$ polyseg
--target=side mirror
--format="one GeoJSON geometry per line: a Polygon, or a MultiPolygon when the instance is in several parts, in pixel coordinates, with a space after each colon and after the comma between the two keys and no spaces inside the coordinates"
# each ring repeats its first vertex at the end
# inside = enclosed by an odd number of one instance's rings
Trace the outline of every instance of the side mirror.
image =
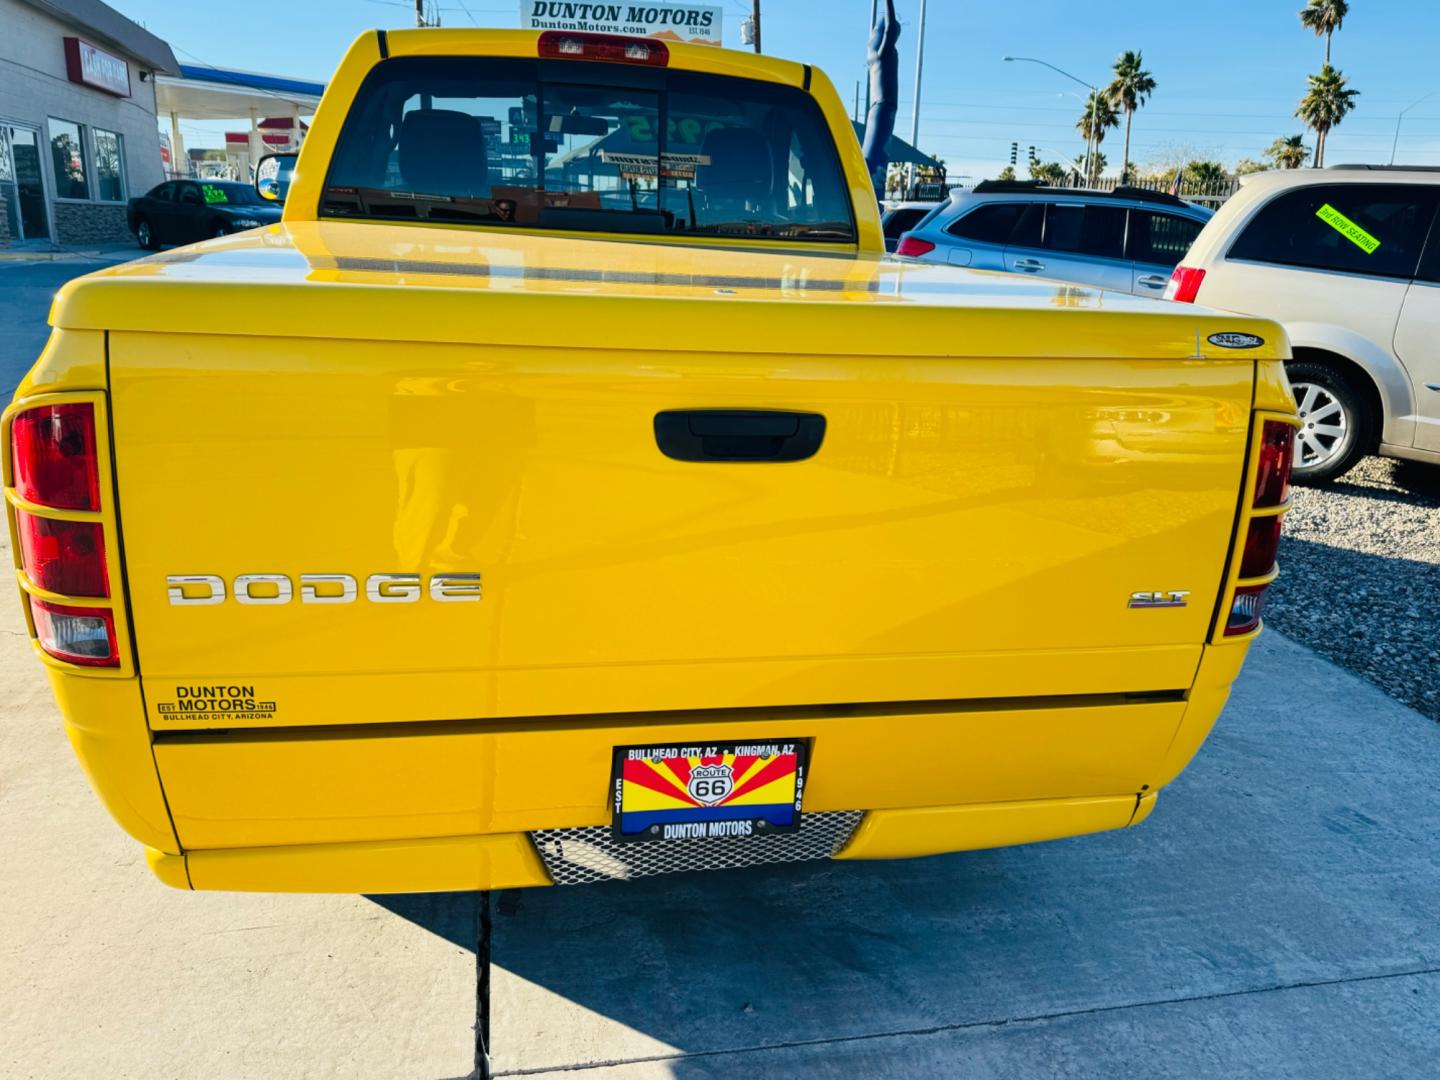
{"type": "Polygon", "coordinates": [[[269,153],[260,158],[255,171],[255,188],[260,197],[267,202],[283,203],[286,198],[293,174],[298,155],[294,153],[269,153]]]}

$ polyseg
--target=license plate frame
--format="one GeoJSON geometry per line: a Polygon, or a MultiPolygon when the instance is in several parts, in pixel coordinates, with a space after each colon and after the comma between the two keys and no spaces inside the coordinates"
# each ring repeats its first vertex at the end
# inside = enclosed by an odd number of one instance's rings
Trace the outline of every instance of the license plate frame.
{"type": "Polygon", "coordinates": [[[788,738],[615,746],[611,772],[611,831],[616,842],[679,842],[721,838],[751,838],[797,832],[800,828],[810,746],[806,739],[788,738]],[[728,783],[729,787],[717,801],[713,799],[728,783]],[[773,749],[773,755],[755,752],[773,749]]]}

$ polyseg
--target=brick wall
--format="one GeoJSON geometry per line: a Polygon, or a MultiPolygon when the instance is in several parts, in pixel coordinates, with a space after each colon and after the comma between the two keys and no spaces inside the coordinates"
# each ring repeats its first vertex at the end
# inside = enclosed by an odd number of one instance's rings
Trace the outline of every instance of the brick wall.
{"type": "Polygon", "coordinates": [[[53,202],[51,206],[57,243],[65,245],[81,245],[89,243],[118,243],[132,239],[126,223],[126,208],[122,206],[79,202],[53,202]]]}

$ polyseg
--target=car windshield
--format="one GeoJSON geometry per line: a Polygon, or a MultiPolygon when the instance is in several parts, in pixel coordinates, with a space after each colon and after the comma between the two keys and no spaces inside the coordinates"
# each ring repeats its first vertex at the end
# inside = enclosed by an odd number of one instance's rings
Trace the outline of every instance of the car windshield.
{"type": "Polygon", "coordinates": [[[853,243],[856,234],[845,182],[832,140],[814,99],[793,88],[728,77],[577,61],[403,58],[380,65],[363,85],[340,136],[321,201],[321,216],[395,219],[608,232],[677,233],[853,243]]]}
{"type": "Polygon", "coordinates": [[[200,181],[201,194],[206,204],[213,205],[232,205],[247,206],[266,205],[250,185],[236,182],[200,181]]]}

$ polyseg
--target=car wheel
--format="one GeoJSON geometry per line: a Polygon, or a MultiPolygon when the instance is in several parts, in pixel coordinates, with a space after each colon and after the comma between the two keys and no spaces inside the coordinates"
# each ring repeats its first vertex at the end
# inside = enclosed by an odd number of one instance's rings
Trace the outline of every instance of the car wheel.
{"type": "Polygon", "coordinates": [[[139,246],[146,250],[155,250],[157,247],[150,223],[142,218],[136,223],[136,235],[139,246]]]}
{"type": "Polygon", "coordinates": [[[212,227],[210,236],[214,238],[225,236],[229,231],[226,225],[222,222],[217,222],[212,227]]]}
{"type": "Polygon", "coordinates": [[[1332,481],[1349,471],[1368,450],[1375,419],[1362,392],[1350,377],[1327,365],[1309,361],[1298,361],[1285,365],[1302,424],[1297,436],[1293,475],[1298,484],[1319,484],[1332,481]]]}

